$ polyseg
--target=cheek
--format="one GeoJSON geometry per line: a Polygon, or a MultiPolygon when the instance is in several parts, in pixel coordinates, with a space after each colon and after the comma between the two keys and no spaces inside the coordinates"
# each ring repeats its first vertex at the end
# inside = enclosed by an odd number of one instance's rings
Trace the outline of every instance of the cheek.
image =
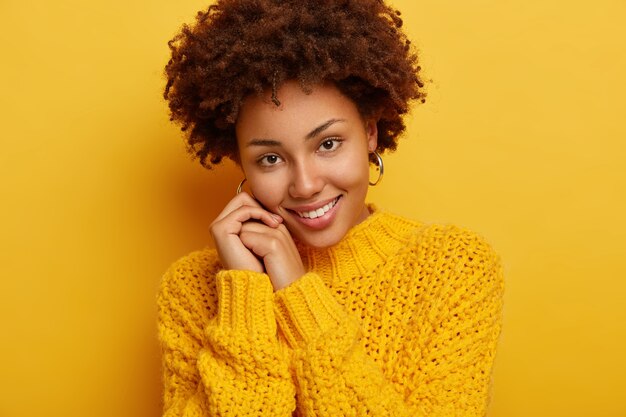
{"type": "Polygon", "coordinates": [[[285,186],[282,179],[278,176],[263,176],[263,178],[250,178],[248,179],[250,187],[255,199],[261,203],[264,207],[273,212],[276,212],[278,207],[282,201],[285,191],[285,186]]]}
{"type": "Polygon", "coordinates": [[[366,158],[351,158],[350,160],[346,161],[338,166],[333,168],[333,176],[337,184],[347,188],[367,188],[369,179],[369,166],[366,158]]]}

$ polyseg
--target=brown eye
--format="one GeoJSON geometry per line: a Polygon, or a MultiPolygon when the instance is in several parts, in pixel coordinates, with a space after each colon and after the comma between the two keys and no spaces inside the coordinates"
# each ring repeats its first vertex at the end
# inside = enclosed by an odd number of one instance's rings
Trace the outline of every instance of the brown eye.
{"type": "Polygon", "coordinates": [[[320,151],[325,152],[333,152],[335,151],[341,146],[342,140],[338,138],[330,138],[332,139],[327,139],[321,142],[319,148],[320,151]]]}
{"type": "Polygon", "coordinates": [[[327,140],[322,143],[322,147],[327,150],[331,150],[334,146],[334,142],[331,140],[327,140]]]}
{"type": "Polygon", "coordinates": [[[281,161],[281,157],[275,154],[269,154],[262,156],[258,161],[259,166],[269,167],[277,164],[281,161]]]}

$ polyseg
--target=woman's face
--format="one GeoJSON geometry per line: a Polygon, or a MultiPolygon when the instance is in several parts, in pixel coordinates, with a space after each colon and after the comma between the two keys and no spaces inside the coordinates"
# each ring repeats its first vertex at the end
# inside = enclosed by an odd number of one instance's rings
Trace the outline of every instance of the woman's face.
{"type": "Polygon", "coordinates": [[[261,97],[251,96],[244,101],[236,125],[236,133],[241,165],[253,195],[266,209],[281,216],[294,239],[310,246],[325,247],[334,245],[344,237],[348,230],[369,215],[365,202],[369,178],[368,153],[376,149],[377,133],[375,120],[363,120],[354,103],[346,97],[332,84],[316,85],[310,94],[304,93],[297,82],[288,82],[278,90],[277,95],[281,103],[279,107],[272,103],[270,91],[261,97]]]}

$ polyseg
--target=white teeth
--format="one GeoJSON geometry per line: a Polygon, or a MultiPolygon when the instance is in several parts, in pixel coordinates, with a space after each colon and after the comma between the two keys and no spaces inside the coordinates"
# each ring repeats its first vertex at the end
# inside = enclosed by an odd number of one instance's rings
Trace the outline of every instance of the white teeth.
{"type": "Polygon", "coordinates": [[[295,212],[301,217],[314,219],[322,216],[332,208],[337,203],[338,199],[336,199],[331,202],[318,209],[306,212],[295,212]]]}

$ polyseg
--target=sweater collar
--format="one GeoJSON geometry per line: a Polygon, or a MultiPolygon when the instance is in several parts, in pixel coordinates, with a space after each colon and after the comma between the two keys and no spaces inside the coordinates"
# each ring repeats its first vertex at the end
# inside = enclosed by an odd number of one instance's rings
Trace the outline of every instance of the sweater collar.
{"type": "Polygon", "coordinates": [[[317,272],[328,285],[351,281],[355,278],[371,274],[391,256],[407,245],[411,232],[419,224],[378,209],[372,205],[368,205],[371,214],[363,221],[350,229],[344,238],[334,246],[327,248],[315,248],[298,244],[298,248],[305,267],[308,271],[317,272]]]}

